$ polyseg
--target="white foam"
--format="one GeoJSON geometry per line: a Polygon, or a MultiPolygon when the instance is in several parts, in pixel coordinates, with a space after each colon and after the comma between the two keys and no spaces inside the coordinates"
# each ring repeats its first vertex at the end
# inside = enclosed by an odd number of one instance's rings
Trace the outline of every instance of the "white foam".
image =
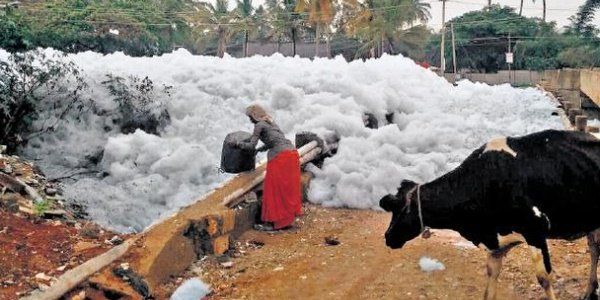
{"type": "Polygon", "coordinates": [[[179,287],[175,291],[169,300],[199,300],[201,299],[210,293],[210,287],[199,279],[197,278],[193,278],[186,281],[179,287]]]}
{"type": "Polygon", "coordinates": [[[421,257],[419,261],[419,265],[422,271],[427,272],[440,271],[445,270],[445,265],[436,259],[431,258],[423,256],[424,257],[421,257]]]}
{"type": "Polygon", "coordinates": [[[238,130],[251,131],[251,125],[243,113],[248,104],[255,102],[265,105],[290,139],[299,131],[309,130],[322,134],[336,133],[342,137],[337,155],[326,161],[322,170],[317,170],[309,194],[311,201],[328,206],[343,206],[357,208],[377,208],[378,199],[397,188],[403,178],[426,182],[454,168],[474,149],[493,137],[521,135],[547,128],[561,128],[560,118],[551,115],[555,108],[550,100],[536,89],[516,89],[507,85],[493,86],[461,80],[456,87],[410,60],[400,56],[386,56],[377,60],[345,62],[342,58],[309,60],[278,55],[240,59],[194,56],[184,50],[158,57],[131,58],[121,53],[105,55],[89,52],[66,56],[81,67],[91,86],[90,94],[106,111],[115,110],[116,106],[100,83],[108,72],[122,77],[135,75],[173,86],[173,95],[168,107],[172,122],[158,137],[141,131],[126,135],[115,131],[104,131],[107,116],[88,115],[83,124],[67,126],[31,142],[24,154],[37,159],[48,174],[58,174],[79,167],[86,156],[103,150],[105,154],[99,168],[110,175],[103,178],[92,177],[74,182],[66,181],[66,196],[85,202],[93,219],[116,230],[139,230],[156,220],[191,202],[228,177],[217,172],[222,142],[227,133],[238,130]],[[362,116],[364,112],[372,113],[385,125],[385,113],[394,112],[394,123],[375,130],[363,127],[362,116]]]}

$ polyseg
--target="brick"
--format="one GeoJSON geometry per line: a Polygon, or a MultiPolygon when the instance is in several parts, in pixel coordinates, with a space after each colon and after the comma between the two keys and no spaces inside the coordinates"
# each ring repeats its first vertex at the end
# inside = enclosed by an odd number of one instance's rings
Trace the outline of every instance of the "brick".
{"type": "Polygon", "coordinates": [[[235,227],[236,217],[235,211],[229,209],[222,212],[221,213],[222,226],[221,231],[223,233],[228,233],[234,230],[235,227]]]}
{"type": "Polygon", "coordinates": [[[230,237],[228,233],[225,235],[214,238],[212,242],[213,252],[216,255],[221,255],[225,253],[229,248],[230,237]]]}

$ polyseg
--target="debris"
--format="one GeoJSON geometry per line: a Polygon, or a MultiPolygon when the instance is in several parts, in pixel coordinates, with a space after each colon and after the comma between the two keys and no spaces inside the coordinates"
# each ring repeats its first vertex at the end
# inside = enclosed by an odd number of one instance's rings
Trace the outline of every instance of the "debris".
{"type": "Polygon", "coordinates": [[[248,241],[247,245],[258,249],[262,248],[265,244],[264,242],[256,240],[252,240],[248,241]]]}
{"type": "Polygon", "coordinates": [[[193,300],[202,299],[210,293],[210,287],[199,279],[197,278],[193,278],[186,281],[178,288],[176,290],[173,294],[170,299],[173,300],[193,300]]]}
{"type": "Polygon", "coordinates": [[[98,226],[94,223],[89,222],[85,224],[84,224],[79,233],[79,235],[86,238],[90,238],[94,239],[98,238],[100,234],[100,230],[98,226]]]}
{"type": "Polygon", "coordinates": [[[61,209],[55,209],[53,210],[47,210],[43,212],[43,217],[46,218],[54,218],[63,217],[67,215],[67,213],[65,210],[61,209]]]}
{"type": "Polygon", "coordinates": [[[55,269],[58,270],[56,271],[62,272],[66,269],[67,265],[62,265],[64,266],[61,266],[55,269]]]}
{"type": "Polygon", "coordinates": [[[340,244],[340,240],[339,242],[338,238],[331,236],[327,236],[329,237],[325,237],[325,241],[326,245],[331,246],[336,246],[340,244]]]}
{"type": "Polygon", "coordinates": [[[106,241],[106,243],[113,245],[119,245],[123,243],[124,242],[122,238],[120,236],[116,235],[111,238],[111,239],[106,241]]]}
{"type": "Polygon", "coordinates": [[[86,293],[85,291],[81,291],[81,292],[71,298],[71,300],[85,300],[86,298],[86,293]]]}
{"type": "Polygon", "coordinates": [[[221,266],[224,268],[228,269],[232,267],[233,267],[234,263],[231,261],[227,261],[229,262],[225,262],[221,263],[221,266]]]}
{"type": "Polygon", "coordinates": [[[279,266],[275,268],[272,270],[276,272],[280,271],[283,271],[284,269],[284,267],[283,266],[279,266]]]}
{"type": "Polygon", "coordinates": [[[11,174],[13,173],[13,169],[11,165],[9,163],[5,162],[4,161],[1,165],[0,163],[0,171],[1,171],[7,174],[11,174]]]}
{"type": "Polygon", "coordinates": [[[46,194],[46,195],[50,196],[54,196],[58,193],[57,189],[49,187],[46,187],[44,191],[46,194]]]}
{"type": "Polygon", "coordinates": [[[445,270],[445,266],[439,261],[438,260],[427,257],[423,256],[425,257],[421,257],[419,261],[419,265],[422,271],[429,272],[445,270]]]}
{"type": "Polygon", "coordinates": [[[48,282],[52,280],[52,277],[49,276],[44,273],[39,273],[35,275],[35,277],[36,279],[48,282]]]}

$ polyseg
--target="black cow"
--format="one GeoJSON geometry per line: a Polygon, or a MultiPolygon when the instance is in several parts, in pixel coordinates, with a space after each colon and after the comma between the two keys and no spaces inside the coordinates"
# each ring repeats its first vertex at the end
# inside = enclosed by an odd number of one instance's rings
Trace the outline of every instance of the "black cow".
{"type": "Polygon", "coordinates": [[[597,299],[598,284],[596,271],[600,250],[600,210],[600,140],[588,133],[567,131],[548,130],[517,138],[503,138],[495,139],[475,151],[456,169],[429,183],[420,185],[410,181],[403,181],[396,195],[388,195],[380,200],[380,207],[393,214],[390,225],[385,235],[387,245],[392,248],[400,248],[408,241],[418,236],[427,227],[456,230],[465,238],[477,245],[483,244],[490,251],[487,266],[488,282],[484,299],[494,299],[503,256],[513,247],[523,242],[530,246],[537,279],[549,299],[555,299],[550,277],[551,265],[546,239],[576,239],[587,235],[591,256],[591,267],[586,299],[597,299]]]}

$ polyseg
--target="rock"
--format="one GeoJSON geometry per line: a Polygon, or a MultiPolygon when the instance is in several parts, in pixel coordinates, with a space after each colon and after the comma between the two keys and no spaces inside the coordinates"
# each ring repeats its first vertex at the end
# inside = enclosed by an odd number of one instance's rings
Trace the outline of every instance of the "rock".
{"type": "Polygon", "coordinates": [[[284,269],[284,267],[280,266],[277,267],[272,270],[276,272],[277,272],[285,270],[284,269]]]}
{"type": "Polygon", "coordinates": [[[328,236],[329,237],[325,237],[325,241],[326,245],[331,246],[336,246],[340,244],[340,242],[336,237],[328,236]]]}
{"type": "Polygon", "coordinates": [[[49,187],[46,187],[44,191],[46,194],[46,195],[50,196],[54,196],[58,193],[57,189],[49,187]]]}
{"type": "Polygon", "coordinates": [[[58,270],[56,271],[62,272],[66,269],[67,265],[62,265],[64,266],[61,266],[55,269],[58,270]]]}
{"type": "Polygon", "coordinates": [[[228,269],[233,267],[234,263],[231,261],[227,261],[229,262],[225,262],[221,263],[221,266],[224,268],[228,269]]]}
{"type": "Polygon", "coordinates": [[[35,275],[35,277],[36,279],[48,282],[52,280],[52,277],[49,276],[43,273],[39,273],[35,275]]]}
{"type": "Polygon", "coordinates": [[[119,245],[123,243],[124,242],[122,238],[117,235],[115,235],[109,240],[107,240],[108,243],[112,245],[119,245]]]}
{"type": "Polygon", "coordinates": [[[2,162],[1,164],[0,162],[0,171],[1,171],[6,174],[11,174],[13,173],[13,169],[11,165],[10,164],[6,162],[2,162]]]}
{"type": "Polygon", "coordinates": [[[71,298],[71,300],[85,300],[86,298],[86,293],[85,291],[81,291],[81,292],[71,298]]]}
{"type": "Polygon", "coordinates": [[[7,146],[5,145],[0,145],[0,154],[4,153],[7,149],[7,146]]]}

